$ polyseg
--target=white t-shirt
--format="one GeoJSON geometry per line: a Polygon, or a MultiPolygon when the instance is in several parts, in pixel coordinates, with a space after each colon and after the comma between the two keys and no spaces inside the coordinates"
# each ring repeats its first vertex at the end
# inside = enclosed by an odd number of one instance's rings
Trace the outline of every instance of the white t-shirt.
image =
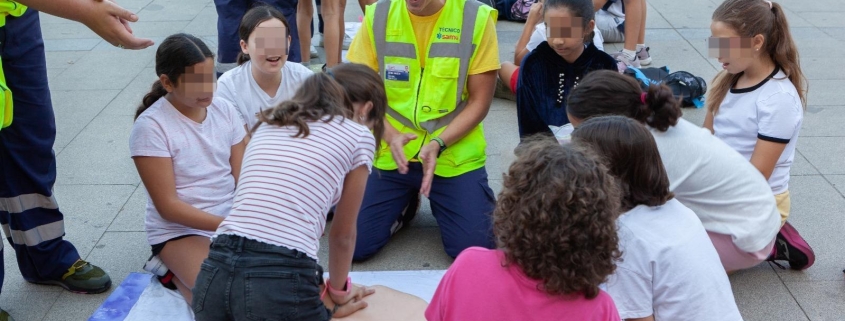
{"type": "MultiPolygon", "coordinates": [[[[207,118],[200,124],[188,118],[173,107],[167,99],[161,98],[140,115],[134,124],[130,137],[130,152],[132,157],[142,156],[171,158],[173,167],[177,196],[180,200],[198,209],[217,216],[225,217],[231,208],[235,190],[235,183],[230,162],[231,147],[241,142],[246,134],[237,112],[230,102],[216,96],[207,110],[207,118]]],[[[188,235],[198,235],[211,236],[213,232],[194,229],[163,219],[148,196],[145,221],[148,241],[151,245],[158,244],[179,236],[188,235]]]]}
{"type": "Polygon", "coordinates": [[[624,214],[617,221],[620,248],[623,254],[622,261],[617,263],[616,272],[610,276],[605,286],[615,303],[622,319],[647,317],[654,314],[654,320],[691,321],[733,321],[742,319],[736,304],[728,278],[717,253],[699,220],[692,211],[674,199],[659,207],[638,206],[624,214]]]}
{"type": "Polygon", "coordinates": [[[290,126],[284,127],[262,124],[253,135],[245,154],[238,188],[231,212],[218,228],[217,235],[232,234],[274,245],[302,251],[316,260],[319,247],[319,241],[324,231],[327,212],[340,198],[345,177],[351,171],[361,166],[371,168],[375,151],[375,140],[368,128],[343,117],[336,117],[328,122],[309,122],[310,135],[304,138],[295,138],[298,128],[290,126]]]}
{"type": "Polygon", "coordinates": [[[775,237],[780,227],[780,216],[770,188],[764,177],[754,166],[721,140],[711,134],[709,130],[699,127],[683,119],[679,119],[678,124],[664,132],[654,129],[650,129],[655,139],[670,182],[670,189],[675,195],[676,199],[695,212],[707,231],[732,236],[735,246],[747,252],[757,252],[769,244],[775,237]]]}
{"type": "Polygon", "coordinates": [[[722,102],[714,118],[714,129],[715,135],[744,156],[746,160],[750,160],[758,139],[787,144],[777,162],[773,172],[768,181],[773,193],[777,195],[787,191],[790,174],[790,168],[793,163],[796,145],[803,118],[803,106],[796,89],[790,81],[782,71],[776,70],[770,77],[754,87],[739,89],[731,89],[722,102]]]}
{"type": "MultiPolygon", "coordinates": [[[[543,21],[535,26],[535,28],[530,38],[528,43],[526,44],[526,48],[529,52],[532,51],[543,42],[547,41],[546,32],[546,26],[543,21]]],[[[603,39],[600,31],[597,26],[594,28],[594,32],[593,43],[599,50],[604,51],[603,46],[603,39]]]]}
{"type": "Polygon", "coordinates": [[[219,96],[233,102],[250,131],[257,121],[256,114],[262,110],[274,107],[291,98],[304,81],[313,74],[311,70],[295,62],[286,62],[281,70],[282,80],[275,96],[271,97],[258,85],[253,76],[251,66],[251,60],[223,74],[218,81],[218,88],[215,95],[219,96]]]}

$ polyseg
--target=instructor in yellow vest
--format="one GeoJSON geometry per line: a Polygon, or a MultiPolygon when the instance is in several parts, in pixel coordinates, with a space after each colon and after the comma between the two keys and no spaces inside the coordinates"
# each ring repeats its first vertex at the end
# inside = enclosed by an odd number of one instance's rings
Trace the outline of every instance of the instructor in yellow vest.
{"type": "MultiPolygon", "coordinates": [[[[52,149],[56,134],[56,129],[47,78],[44,43],[42,39],[38,11],[81,22],[111,44],[123,48],[140,49],[153,45],[152,40],[135,38],[127,24],[138,20],[137,16],[108,0],[0,0],[0,88],[2,92],[0,104],[0,221],[5,235],[15,252],[19,269],[24,279],[31,283],[57,285],[74,292],[87,293],[100,293],[109,289],[112,281],[103,270],[82,260],[75,247],[63,238],[65,234],[63,216],[51,191],[56,178],[56,161],[52,149]]],[[[3,242],[0,242],[0,291],[4,274],[2,257],[3,242]]],[[[0,321],[12,320],[7,312],[0,309],[0,321]]],[[[27,309],[30,304],[6,308],[27,309]]]]}
{"type": "Polygon", "coordinates": [[[413,217],[419,192],[430,199],[432,211],[440,227],[442,240],[447,254],[454,257],[469,246],[492,247],[491,216],[495,201],[485,170],[486,148],[482,122],[489,110],[500,64],[494,21],[498,18],[495,10],[474,0],[383,0],[367,7],[362,27],[351,44],[347,58],[352,62],[365,64],[379,72],[384,81],[389,105],[385,127],[384,141],[377,153],[373,171],[369,178],[359,217],[354,260],[366,260],[384,247],[392,234],[413,217]]]}

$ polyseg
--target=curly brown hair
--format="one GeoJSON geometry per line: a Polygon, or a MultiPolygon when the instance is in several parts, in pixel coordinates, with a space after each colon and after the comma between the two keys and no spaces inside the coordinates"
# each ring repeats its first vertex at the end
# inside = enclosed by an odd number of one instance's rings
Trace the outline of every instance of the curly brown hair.
{"type": "Polygon", "coordinates": [[[498,248],[505,252],[505,265],[516,264],[528,277],[543,281],[537,288],[552,295],[572,295],[582,294],[591,300],[599,294],[599,286],[615,269],[615,264],[621,255],[618,245],[617,229],[615,222],[620,213],[620,192],[617,183],[597,157],[587,150],[572,146],[560,146],[555,140],[541,139],[531,139],[522,144],[517,152],[519,157],[510,167],[504,178],[503,187],[494,214],[494,231],[498,248]]]}

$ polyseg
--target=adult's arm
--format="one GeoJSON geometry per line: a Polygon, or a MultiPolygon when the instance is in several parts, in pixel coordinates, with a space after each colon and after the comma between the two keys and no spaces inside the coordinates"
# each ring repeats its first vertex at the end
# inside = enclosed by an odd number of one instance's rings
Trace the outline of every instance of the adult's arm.
{"type": "Polygon", "coordinates": [[[137,169],[155,207],[161,216],[166,220],[199,230],[215,231],[224,218],[207,213],[188,204],[178,198],[175,185],[175,178],[171,157],[143,157],[137,156],[133,158],[137,169]]]}
{"type": "Polygon", "coordinates": [[[77,21],[85,25],[109,43],[116,46],[121,45],[128,49],[142,49],[154,45],[153,41],[149,39],[138,38],[134,36],[127,22],[138,22],[138,16],[131,12],[121,7],[111,0],[15,0],[18,2],[36,10],[67,19],[77,21]]]}

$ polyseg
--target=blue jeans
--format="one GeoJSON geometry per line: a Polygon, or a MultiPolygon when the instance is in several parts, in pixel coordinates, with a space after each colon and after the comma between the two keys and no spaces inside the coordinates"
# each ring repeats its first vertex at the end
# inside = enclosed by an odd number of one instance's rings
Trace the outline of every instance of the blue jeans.
{"type": "Polygon", "coordinates": [[[331,315],[320,299],[320,286],[323,282],[322,269],[315,260],[301,252],[232,235],[220,235],[213,240],[208,257],[202,264],[194,286],[192,307],[197,321],[214,320],[278,320],[327,321],[331,319],[331,315]]]}
{"type": "MultiPolygon", "coordinates": [[[[33,282],[59,279],[80,256],[74,246],[63,239],[64,233],[63,214],[59,209],[52,192],[56,177],[56,160],[52,149],[56,135],[56,128],[48,82],[43,40],[41,34],[38,12],[30,7],[22,17],[7,16],[5,27],[0,28],[0,55],[7,84],[13,94],[14,104],[13,123],[0,131],[0,222],[3,226],[6,238],[15,250],[18,266],[25,280],[33,282]]],[[[2,245],[0,248],[0,289],[2,289],[3,267],[2,245]]]]}
{"type": "MultiPolygon", "coordinates": [[[[432,212],[440,227],[442,240],[446,253],[453,258],[466,248],[473,246],[493,248],[492,223],[491,215],[495,206],[495,198],[489,186],[485,167],[454,177],[449,178],[434,176],[430,194],[432,212]]],[[[421,163],[411,161],[408,173],[404,175],[395,170],[385,171],[374,169],[369,177],[357,224],[357,238],[354,257],[356,261],[366,260],[374,255],[386,245],[391,235],[391,227],[398,220],[404,209],[420,189],[423,173],[421,163]]]]}

